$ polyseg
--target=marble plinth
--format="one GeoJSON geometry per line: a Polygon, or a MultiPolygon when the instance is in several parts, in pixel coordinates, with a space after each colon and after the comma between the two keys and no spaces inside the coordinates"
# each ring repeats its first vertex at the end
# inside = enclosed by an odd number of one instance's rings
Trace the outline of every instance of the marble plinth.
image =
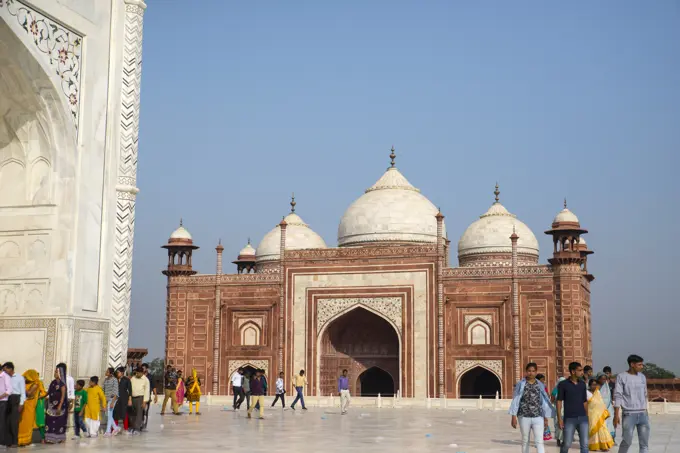
{"type": "MultiPolygon", "coordinates": [[[[215,406],[202,407],[202,416],[188,415],[176,416],[160,416],[158,406],[153,406],[148,433],[133,437],[122,435],[112,439],[84,439],[78,442],[70,441],[60,446],[36,446],[33,450],[72,451],[83,449],[90,451],[123,451],[134,453],[219,451],[278,452],[322,451],[333,452],[369,451],[374,452],[451,452],[520,453],[519,431],[511,429],[509,416],[501,412],[412,409],[381,409],[351,408],[347,415],[341,415],[338,409],[311,408],[307,411],[266,407],[264,420],[246,418],[246,410],[235,412],[215,406]]],[[[680,416],[651,416],[652,430],[650,453],[680,452],[680,416]]],[[[548,441],[545,452],[558,452],[555,441],[548,441]]],[[[631,451],[638,452],[637,443],[631,451]]],[[[578,449],[575,443],[572,449],[577,453],[578,449]]]]}

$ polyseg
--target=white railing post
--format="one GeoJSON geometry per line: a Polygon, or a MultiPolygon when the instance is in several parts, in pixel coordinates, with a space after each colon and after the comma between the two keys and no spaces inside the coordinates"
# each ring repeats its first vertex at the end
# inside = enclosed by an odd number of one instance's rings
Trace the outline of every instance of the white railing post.
{"type": "Polygon", "coordinates": [[[377,406],[378,408],[382,408],[382,400],[381,395],[382,394],[378,393],[377,402],[377,406]]]}
{"type": "Polygon", "coordinates": [[[478,404],[478,408],[479,410],[483,409],[483,401],[481,393],[479,396],[478,404]]]}

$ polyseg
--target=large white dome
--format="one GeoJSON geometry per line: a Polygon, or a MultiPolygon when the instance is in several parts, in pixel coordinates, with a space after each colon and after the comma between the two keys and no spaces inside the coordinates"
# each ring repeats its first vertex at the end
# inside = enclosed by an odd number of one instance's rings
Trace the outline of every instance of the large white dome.
{"type": "MultiPolygon", "coordinates": [[[[315,232],[294,212],[284,218],[287,225],[286,230],[286,241],[285,248],[289,250],[327,248],[325,241],[315,232]]],[[[280,252],[281,230],[279,225],[266,234],[256,249],[256,262],[274,260],[278,260],[280,256],[280,252]]]]}
{"type": "MultiPolygon", "coordinates": [[[[338,246],[360,245],[364,243],[385,242],[406,242],[437,243],[437,224],[436,215],[439,210],[392,165],[373,186],[366,190],[364,194],[351,204],[342,217],[338,231],[338,246]]],[[[445,227],[442,235],[446,237],[445,227]]]]}
{"type": "Polygon", "coordinates": [[[459,259],[471,255],[501,253],[512,253],[512,247],[510,237],[514,231],[519,237],[517,243],[518,253],[530,255],[538,258],[539,252],[538,242],[532,231],[505,208],[500,202],[496,201],[485,214],[481,215],[479,219],[472,223],[463,234],[458,244],[458,253],[459,259]]]}

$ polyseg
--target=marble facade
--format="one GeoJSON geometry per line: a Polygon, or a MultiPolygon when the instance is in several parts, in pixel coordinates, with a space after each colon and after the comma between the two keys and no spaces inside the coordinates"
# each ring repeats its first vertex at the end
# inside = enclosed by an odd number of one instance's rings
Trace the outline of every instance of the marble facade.
{"type": "Polygon", "coordinates": [[[102,373],[106,365],[125,365],[129,322],[130,285],[135,196],[141,62],[142,17],[146,6],[142,0],[113,0],[94,2],[83,0],[0,0],[0,343],[17,345],[2,360],[12,359],[20,371],[31,367],[47,375],[58,361],[67,363],[74,378],[102,373]]]}

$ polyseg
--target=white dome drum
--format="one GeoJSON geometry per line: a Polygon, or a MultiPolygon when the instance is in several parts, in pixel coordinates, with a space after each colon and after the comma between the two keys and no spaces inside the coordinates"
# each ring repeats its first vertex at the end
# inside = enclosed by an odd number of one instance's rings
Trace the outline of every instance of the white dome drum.
{"type": "MultiPolygon", "coordinates": [[[[285,248],[288,250],[311,249],[327,248],[325,241],[304,222],[298,215],[293,212],[284,218],[286,225],[286,239],[285,248]]],[[[267,233],[261,241],[256,250],[256,262],[278,260],[280,256],[281,227],[277,225],[274,229],[267,233]]]]}
{"type": "Polygon", "coordinates": [[[485,214],[481,215],[479,219],[470,225],[461,237],[458,246],[458,254],[460,266],[464,267],[490,265],[511,265],[512,246],[510,236],[515,232],[519,237],[517,242],[518,260],[521,264],[537,264],[539,256],[539,246],[536,238],[532,231],[505,208],[498,200],[498,190],[496,190],[496,201],[485,214]]]}
{"type": "MultiPolygon", "coordinates": [[[[364,194],[351,204],[342,217],[338,230],[338,246],[354,246],[381,243],[437,243],[437,223],[436,216],[439,210],[393,166],[372,186],[364,194]]],[[[446,237],[445,226],[442,235],[446,237]]]]}

